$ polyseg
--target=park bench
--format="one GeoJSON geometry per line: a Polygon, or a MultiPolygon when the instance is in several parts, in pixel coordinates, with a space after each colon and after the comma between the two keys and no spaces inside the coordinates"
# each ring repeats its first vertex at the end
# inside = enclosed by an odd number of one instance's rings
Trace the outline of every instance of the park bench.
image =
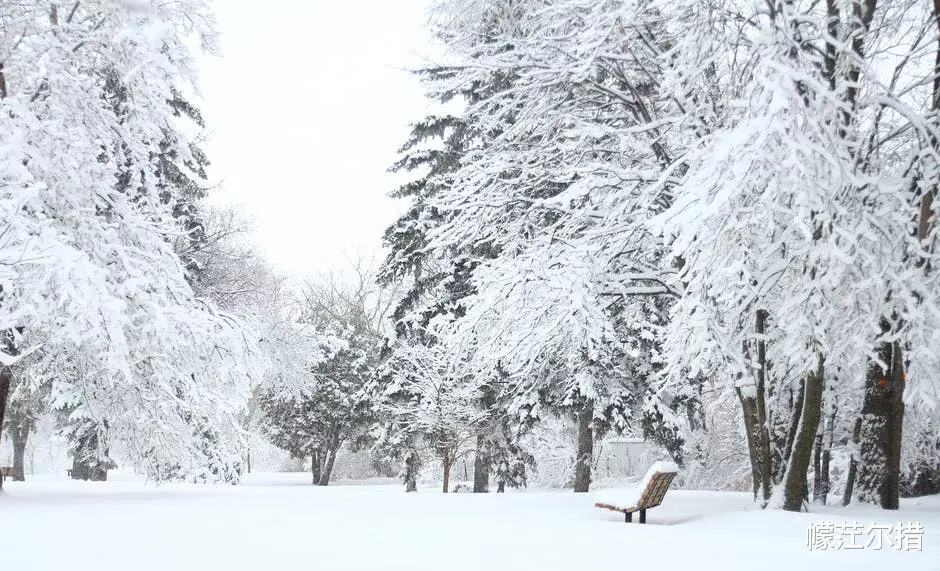
{"type": "Polygon", "coordinates": [[[8,477],[12,477],[14,473],[14,468],[9,466],[5,467],[0,467],[0,477],[5,481],[8,477]]]}
{"type": "Polygon", "coordinates": [[[625,522],[632,522],[632,513],[639,511],[639,523],[646,524],[646,510],[660,505],[678,471],[678,467],[674,463],[658,461],[652,465],[639,485],[633,488],[625,489],[610,489],[601,491],[595,498],[595,507],[621,512],[625,513],[625,522]]]}

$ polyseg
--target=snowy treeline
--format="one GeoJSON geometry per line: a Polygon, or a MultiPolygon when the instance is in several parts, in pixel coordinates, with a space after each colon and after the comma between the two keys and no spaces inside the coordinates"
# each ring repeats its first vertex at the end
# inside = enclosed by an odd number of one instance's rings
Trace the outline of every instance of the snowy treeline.
{"type": "MultiPolygon", "coordinates": [[[[935,486],[939,452],[935,405],[940,382],[940,280],[937,276],[938,111],[940,107],[940,6],[930,0],[747,1],[439,0],[432,11],[437,38],[449,49],[448,64],[422,71],[430,98],[464,103],[461,114],[433,116],[416,125],[398,168],[418,172],[418,179],[398,191],[413,207],[385,236],[393,251],[385,266],[386,280],[405,279],[412,287],[397,311],[398,337],[391,351],[417,381],[394,385],[410,399],[426,403],[429,391],[413,363],[437,346],[441,382],[429,392],[487,412],[484,422],[465,412],[466,423],[488,423],[476,444],[478,459],[518,458],[511,446],[538,420],[551,412],[573,416],[580,427],[577,490],[587,490],[593,438],[611,429],[646,434],[688,466],[708,462],[729,436],[724,411],[738,407],[757,501],[797,511],[807,495],[825,501],[833,455],[848,456],[843,494],[896,509],[901,483],[913,493],[935,486]]],[[[452,429],[441,429],[436,443],[444,458],[459,440],[452,429]]]]}
{"type": "Polygon", "coordinates": [[[213,49],[215,34],[207,2],[125,2],[121,1],[29,2],[2,0],[0,4],[0,329],[3,333],[3,368],[0,377],[0,419],[14,445],[16,474],[22,478],[25,443],[42,415],[55,417],[59,435],[71,447],[73,477],[102,480],[115,464],[109,452],[116,445],[130,466],[154,479],[237,480],[242,469],[245,432],[241,419],[252,387],[267,378],[271,364],[301,341],[278,309],[280,284],[242,240],[245,226],[237,213],[206,208],[208,160],[200,147],[204,119],[192,102],[195,86],[193,48],[213,49]]]}
{"type": "Polygon", "coordinates": [[[245,243],[239,216],[205,208],[207,158],[198,147],[202,116],[189,100],[195,80],[189,46],[213,47],[212,20],[202,0],[171,3],[107,1],[39,4],[0,0],[0,198],[2,202],[0,331],[5,331],[0,406],[9,400],[6,434],[23,443],[39,416],[53,416],[74,457],[73,476],[102,477],[113,464],[108,447],[116,442],[135,468],[157,478],[236,481],[250,463],[249,434],[260,435],[310,466],[313,482],[326,486],[341,451],[368,452],[374,474],[401,475],[411,491],[429,467],[440,468],[444,492],[472,458],[474,492],[525,486],[567,438],[571,454],[558,472],[577,491],[588,491],[605,436],[644,438],[681,465],[686,484],[727,489],[748,480],[760,505],[799,510],[806,499],[824,501],[832,494],[897,509],[899,493],[935,493],[940,485],[940,293],[937,210],[940,149],[940,4],[935,0],[764,0],[435,0],[430,25],[447,52],[446,63],[419,71],[430,99],[448,110],[416,122],[393,169],[411,176],[395,193],[409,208],[385,233],[388,256],[378,269],[359,259],[345,275],[325,275],[297,288],[282,282],[245,243]]]}

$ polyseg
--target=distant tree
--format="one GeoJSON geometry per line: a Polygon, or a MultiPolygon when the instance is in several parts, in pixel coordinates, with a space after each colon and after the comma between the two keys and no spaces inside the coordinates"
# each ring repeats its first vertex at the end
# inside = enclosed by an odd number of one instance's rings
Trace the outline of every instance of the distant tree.
{"type": "MultiPolygon", "coordinates": [[[[415,177],[392,192],[392,196],[408,201],[409,208],[384,234],[389,253],[378,274],[381,282],[403,284],[404,292],[392,315],[396,338],[387,348],[387,357],[393,359],[395,351],[408,349],[414,344],[425,345],[436,341],[428,329],[433,320],[459,319],[464,311],[462,300],[475,291],[470,278],[481,260],[492,258],[497,252],[488,244],[482,243],[452,248],[446,251],[434,251],[428,248],[433,233],[446,222],[446,214],[434,204],[434,200],[454,182],[453,177],[468,153],[479,152],[496,133],[483,131],[460,113],[432,114],[413,124],[411,134],[400,150],[401,158],[391,167],[394,172],[411,174],[415,177]]],[[[489,373],[484,372],[468,378],[467,382],[478,384],[480,399],[477,406],[491,419],[490,428],[477,433],[474,454],[474,493],[487,493],[496,455],[502,455],[510,448],[522,452],[516,441],[520,433],[507,425],[497,431],[497,424],[506,420],[505,399],[496,399],[486,385],[489,373]]],[[[440,105],[472,105],[478,103],[487,95],[508,85],[512,75],[501,72],[469,82],[457,82],[463,71],[460,67],[432,66],[416,72],[426,85],[428,98],[440,105]]],[[[386,393],[387,398],[402,398],[402,388],[386,393]]],[[[415,457],[421,453],[414,448],[408,448],[406,454],[415,457]]],[[[409,442],[409,437],[385,441],[409,442]]],[[[393,422],[382,429],[386,432],[397,424],[393,422]]],[[[412,483],[415,474],[408,474],[406,479],[412,483]]]]}
{"type": "Polygon", "coordinates": [[[293,396],[280,389],[267,389],[260,392],[259,403],[262,414],[262,432],[277,446],[287,451],[295,458],[311,458],[313,484],[328,486],[337,453],[342,445],[356,438],[361,431],[368,427],[374,413],[370,408],[362,390],[372,373],[375,353],[368,352],[368,348],[351,344],[322,362],[312,366],[310,387],[293,396]]]}
{"type": "Polygon", "coordinates": [[[70,421],[62,431],[69,443],[69,452],[72,458],[71,478],[76,480],[107,481],[108,471],[117,467],[116,463],[110,456],[109,441],[106,424],[99,424],[90,418],[70,421]]]}
{"type": "Polygon", "coordinates": [[[328,485],[337,454],[344,443],[358,444],[374,420],[375,411],[367,387],[377,367],[383,338],[381,331],[389,305],[387,294],[375,286],[371,263],[366,257],[361,257],[349,263],[350,276],[329,273],[306,285],[300,311],[300,320],[331,346],[324,348],[322,358],[306,363],[306,372],[296,385],[271,384],[259,391],[262,430],[274,443],[298,458],[311,457],[313,484],[328,485]]]}
{"type": "MultiPolygon", "coordinates": [[[[447,350],[437,343],[397,348],[383,365],[390,380],[383,388],[384,396],[378,410],[379,415],[386,420],[386,437],[382,444],[402,440],[407,444],[405,456],[406,462],[423,448],[439,457],[442,464],[442,492],[449,493],[452,468],[459,459],[471,451],[487,419],[487,414],[479,406],[480,396],[476,386],[462,375],[459,368],[450,368],[450,361],[440,353],[447,350]]],[[[414,474],[409,472],[406,465],[406,485],[411,486],[414,482],[414,474]]]]}

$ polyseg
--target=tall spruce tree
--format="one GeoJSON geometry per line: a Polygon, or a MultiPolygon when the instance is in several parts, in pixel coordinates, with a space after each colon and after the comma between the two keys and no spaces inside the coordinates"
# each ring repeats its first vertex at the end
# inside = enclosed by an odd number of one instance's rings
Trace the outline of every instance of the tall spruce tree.
{"type": "MultiPolygon", "coordinates": [[[[411,135],[400,150],[402,157],[391,167],[393,172],[422,174],[393,192],[392,196],[410,201],[409,208],[386,232],[384,241],[390,252],[381,269],[379,278],[382,283],[404,282],[408,286],[392,315],[395,325],[396,341],[386,346],[385,357],[390,358],[393,352],[412,343],[436,343],[431,326],[436,320],[458,320],[463,314],[462,300],[473,293],[471,276],[479,261],[495,256],[493,248],[485,243],[435,252],[428,249],[429,236],[444,220],[443,214],[431,203],[441,190],[450,184],[450,175],[456,171],[467,153],[481,150],[492,135],[477,129],[460,114],[429,115],[413,125],[411,135]]],[[[480,384],[479,408],[494,422],[483,423],[476,438],[474,473],[474,493],[489,491],[489,474],[495,469],[500,488],[524,484],[526,466],[531,464],[530,457],[516,444],[522,432],[506,421],[506,401],[481,374],[479,379],[468,381],[480,384]]],[[[421,70],[419,74],[428,86],[431,98],[443,105],[457,102],[463,105],[475,105],[491,91],[506,88],[511,78],[505,74],[495,74],[485,80],[454,86],[449,84],[461,74],[460,68],[437,67],[421,70]]],[[[421,465],[415,458],[418,453],[410,439],[386,437],[382,441],[386,443],[394,441],[408,449],[394,452],[396,456],[412,458],[412,462],[406,462],[406,483],[415,481],[409,468],[421,465]]],[[[400,401],[414,400],[418,396],[395,391],[385,396],[400,401]]],[[[391,382],[387,376],[380,384],[391,382]]]]}

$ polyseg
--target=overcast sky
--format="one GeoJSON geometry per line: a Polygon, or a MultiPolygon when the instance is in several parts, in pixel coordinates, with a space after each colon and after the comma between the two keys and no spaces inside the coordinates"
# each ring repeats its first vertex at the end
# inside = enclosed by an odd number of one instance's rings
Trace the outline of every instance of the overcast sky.
{"type": "Polygon", "coordinates": [[[220,198],[240,204],[257,219],[256,243],[279,270],[308,275],[326,264],[339,264],[342,253],[379,248],[382,231],[403,208],[385,195],[398,181],[386,172],[408,132],[408,123],[421,117],[427,108],[416,80],[401,68],[415,68],[430,51],[424,26],[426,0],[362,0],[355,2],[331,0],[216,0],[222,55],[204,64],[202,89],[212,140],[206,148],[213,163],[212,177],[223,180],[220,198]]]}

